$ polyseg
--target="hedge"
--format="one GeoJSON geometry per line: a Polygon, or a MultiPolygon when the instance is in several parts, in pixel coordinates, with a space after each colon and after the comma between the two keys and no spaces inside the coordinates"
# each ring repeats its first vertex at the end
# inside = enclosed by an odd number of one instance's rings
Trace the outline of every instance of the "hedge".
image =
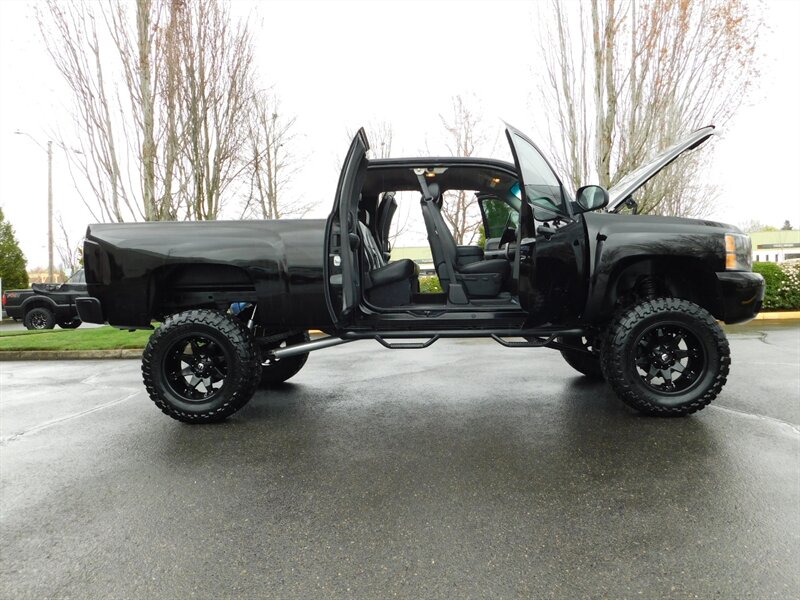
{"type": "Polygon", "coordinates": [[[755,262],[753,266],[753,271],[761,274],[765,278],[766,288],[763,309],[767,311],[788,310],[800,310],[800,263],[783,263],[755,262]]]}
{"type": "Polygon", "coordinates": [[[419,276],[420,289],[420,293],[443,293],[438,277],[434,276],[419,276]]]}

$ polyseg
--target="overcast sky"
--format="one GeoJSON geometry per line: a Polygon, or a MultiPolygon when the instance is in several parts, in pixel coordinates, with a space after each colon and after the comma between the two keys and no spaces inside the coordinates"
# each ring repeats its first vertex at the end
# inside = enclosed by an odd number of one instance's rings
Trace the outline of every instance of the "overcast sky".
{"type": "MultiPolygon", "coordinates": [[[[285,111],[297,114],[298,150],[306,157],[293,189],[317,205],[310,216],[326,216],[335,190],[339,162],[347,148],[346,132],[369,122],[386,121],[394,125],[393,156],[441,151],[439,113],[447,113],[453,94],[474,94],[495,134],[501,133],[503,119],[532,134],[537,128],[537,114],[531,103],[531,65],[538,59],[527,35],[534,27],[531,2],[326,2],[275,2],[259,4],[260,21],[255,31],[257,67],[265,84],[274,84],[281,94],[285,111]]],[[[766,27],[762,45],[762,79],[749,100],[717,141],[710,179],[723,190],[713,218],[734,224],[753,219],[779,226],[787,219],[800,226],[800,196],[793,190],[800,167],[800,0],[776,0],[764,2],[766,27]]],[[[46,153],[29,138],[12,132],[24,130],[44,146],[51,132],[67,126],[65,89],[47,56],[34,19],[34,1],[0,0],[0,205],[15,228],[30,267],[46,265],[46,153]]],[[[62,152],[54,153],[54,210],[63,216],[69,234],[78,240],[91,219],[74,189],[62,152]]],[[[246,15],[257,2],[236,1],[235,12],[246,15]]],[[[228,207],[227,216],[238,216],[235,207],[228,207]]],[[[508,156],[502,145],[495,155],[508,156]]]]}

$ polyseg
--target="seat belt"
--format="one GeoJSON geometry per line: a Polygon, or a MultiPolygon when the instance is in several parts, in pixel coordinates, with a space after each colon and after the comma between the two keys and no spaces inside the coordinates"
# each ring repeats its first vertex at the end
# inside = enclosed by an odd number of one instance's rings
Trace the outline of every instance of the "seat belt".
{"type": "MultiPolygon", "coordinates": [[[[418,179],[423,197],[423,210],[438,210],[433,205],[433,199],[430,193],[427,183],[421,170],[415,169],[415,173],[418,179]]],[[[443,250],[438,235],[438,230],[432,217],[429,217],[434,225],[436,236],[436,240],[430,240],[435,243],[440,254],[443,258],[450,285],[458,284],[453,266],[446,258],[445,252],[443,250]]]]}

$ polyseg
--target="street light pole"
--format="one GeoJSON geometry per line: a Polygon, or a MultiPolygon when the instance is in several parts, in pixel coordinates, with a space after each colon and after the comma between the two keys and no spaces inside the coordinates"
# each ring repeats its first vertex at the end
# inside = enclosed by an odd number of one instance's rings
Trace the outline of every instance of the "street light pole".
{"type": "Polygon", "coordinates": [[[48,139],[47,146],[48,170],[48,183],[47,187],[48,203],[48,277],[49,283],[54,283],[54,263],[53,250],[54,246],[53,225],[53,206],[52,183],[52,141],[48,139]]]}

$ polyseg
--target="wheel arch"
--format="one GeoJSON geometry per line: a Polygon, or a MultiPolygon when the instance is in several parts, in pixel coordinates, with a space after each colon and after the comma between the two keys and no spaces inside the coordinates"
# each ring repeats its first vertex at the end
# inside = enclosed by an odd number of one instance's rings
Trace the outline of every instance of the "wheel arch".
{"type": "Polygon", "coordinates": [[[723,309],[718,287],[716,274],[702,259],[689,256],[675,256],[649,255],[632,257],[621,260],[611,273],[602,294],[601,308],[596,313],[603,318],[608,318],[621,306],[626,306],[640,300],[655,296],[667,296],[688,300],[704,308],[717,318],[722,318],[723,309]],[[655,284],[655,288],[649,287],[647,280],[655,284]]]}
{"type": "Polygon", "coordinates": [[[52,299],[46,296],[35,295],[26,299],[21,305],[23,318],[31,310],[35,308],[46,308],[50,310],[55,314],[56,310],[56,304],[52,299]]]}
{"type": "Polygon", "coordinates": [[[257,300],[255,282],[245,267],[223,263],[181,263],[164,265],[154,270],[149,279],[148,292],[148,304],[151,308],[150,313],[157,318],[194,308],[209,308],[222,309],[237,301],[255,302],[257,300]]]}

